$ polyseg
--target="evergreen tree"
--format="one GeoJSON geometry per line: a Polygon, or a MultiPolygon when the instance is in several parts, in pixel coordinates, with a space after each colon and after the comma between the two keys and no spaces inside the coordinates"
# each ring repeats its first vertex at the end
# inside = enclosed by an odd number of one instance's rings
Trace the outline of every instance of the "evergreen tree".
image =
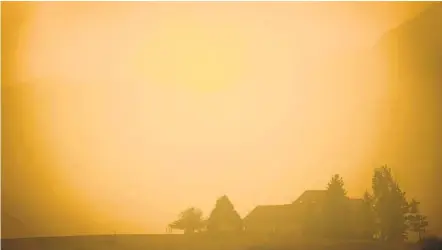
{"type": "Polygon", "coordinates": [[[233,231],[242,231],[242,219],[234,208],[233,204],[231,202],[228,197],[224,195],[217,200],[215,206],[208,219],[207,224],[207,230],[210,232],[233,231]]]}
{"type": "Polygon", "coordinates": [[[327,185],[325,201],[323,208],[323,214],[324,218],[323,223],[323,228],[324,236],[334,238],[343,238],[347,237],[349,232],[348,229],[349,228],[348,215],[349,210],[347,193],[344,187],[344,182],[342,178],[337,174],[332,177],[331,181],[327,185]]]}
{"type": "Polygon", "coordinates": [[[376,217],[373,208],[373,204],[374,200],[372,195],[367,191],[364,193],[363,202],[364,200],[363,207],[363,226],[363,238],[372,240],[376,232],[376,217]]]}
{"type": "Polygon", "coordinates": [[[406,215],[408,211],[408,204],[405,198],[405,192],[402,191],[396,181],[392,176],[391,169],[384,165],[383,167],[375,169],[372,181],[374,209],[378,222],[378,229],[380,240],[402,240],[407,238],[407,230],[406,215]]]}
{"type": "Polygon", "coordinates": [[[418,206],[419,206],[420,202],[419,202],[414,199],[413,198],[409,205],[410,211],[409,209],[409,213],[407,217],[409,227],[411,231],[417,233],[420,241],[422,240],[422,235],[426,230],[426,228],[428,225],[427,217],[420,214],[418,206]]]}

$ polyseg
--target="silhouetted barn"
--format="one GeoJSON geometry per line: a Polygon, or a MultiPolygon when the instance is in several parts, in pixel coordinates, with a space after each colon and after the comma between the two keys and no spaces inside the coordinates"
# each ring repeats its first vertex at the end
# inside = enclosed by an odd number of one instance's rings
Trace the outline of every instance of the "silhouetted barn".
{"type": "Polygon", "coordinates": [[[251,232],[262,233],[279,233],[294,230],[296,229],[297,224],[293,223],[287,223],[288,218],[292,218],[294,214],[293,208],[291,204],[287,204],[283,205],[270,205],[258,206],[247,215],[243,220],[244,226],[245,231],[251,232]]]}
{"type": "MultiPolygon", "coordinates": [[[[245,231],[252,233],[289,235],[298,236],[308,234],[310,235],[321,232],[319,227],[322,213],[322,209],[326,196],[326,190],[306,190],[300,197],[290,204],[278,205],[266,205],[258,206],[249,213],[243,220],[245,231]]],[[[359,238],[363,233],[363,207],[364,203],[362,199],[348,199],[349,204],[348,219],[342,223],[347,223],[352,229],[352,237],[359,238]]]]}

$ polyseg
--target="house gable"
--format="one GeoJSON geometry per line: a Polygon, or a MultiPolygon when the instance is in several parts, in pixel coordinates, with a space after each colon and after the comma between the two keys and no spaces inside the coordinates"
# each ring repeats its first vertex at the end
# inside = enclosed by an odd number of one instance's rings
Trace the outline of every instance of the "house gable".
{"type": "Polygon", "coordinates": [[[301,194],[292,204],[312,203],[323,203],[326,197],[326,190],[307,190],[301,194]]]}

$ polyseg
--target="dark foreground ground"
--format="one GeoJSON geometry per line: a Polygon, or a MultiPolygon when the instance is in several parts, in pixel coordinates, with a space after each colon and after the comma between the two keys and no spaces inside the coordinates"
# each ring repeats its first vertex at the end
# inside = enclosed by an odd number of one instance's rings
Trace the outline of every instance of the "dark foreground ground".
{"type": "MultiPolygon", "coordinates": [[[[417,250],[424,249],[420,245],[411,243],[397,244],[383,244],[376,242],[359,241],[329,242],[314,240],[302,240],[288,239],[271,242],[265,240],[261,237],[239,236],[230,236],[216,237],[204,235],[195,235],[191,236],[179,235],[118,235],[116,236],[82,236],[60,237],[29,238],[23,239],[2,239],[1,249],[4,250],[221,250],[293,250],[297,249],[308,250],[381,250],[417,250]]],[[[442,250],[440,246],[432,249],[442,250]]]]}

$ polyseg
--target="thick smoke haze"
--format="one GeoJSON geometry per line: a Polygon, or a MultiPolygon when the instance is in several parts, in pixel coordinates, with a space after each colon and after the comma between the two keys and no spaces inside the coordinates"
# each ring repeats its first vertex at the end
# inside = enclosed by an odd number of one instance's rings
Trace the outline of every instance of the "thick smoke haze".
{"type": "Polygon", "coordinates": [[[343,176],[350,196],[359,197],[370,187],[372,169],[388,163],[408,195],[421,201],[423,211],[429,215],[431,232],[442,233],[442,222],[437,211],[442,211],[441,198],[437,188],[441,170],[441,73],[441,38],[437,31],[442,22],[440,4],[425,14],[428,3],[157,3],[42,3],[2,3],[2,237],[127,233],[161,233],[184,207],[200,206],[206,214],[211,210],[217,197],[227,194],[242,217],[257,205],[289,203],[307,189],[323,189],[331,176],[337,172],[343,176]]]}

